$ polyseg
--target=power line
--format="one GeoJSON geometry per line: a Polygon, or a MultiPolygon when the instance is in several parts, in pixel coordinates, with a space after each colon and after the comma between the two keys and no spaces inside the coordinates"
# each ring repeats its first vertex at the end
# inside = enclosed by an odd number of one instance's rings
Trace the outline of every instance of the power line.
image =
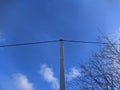
{"type": "Polygon", "coordinates": [[[80,43],[93,44],[109,44],[107,43],[100,42],[90,41],[83,41],[71,40],[62,40],[66,42],[67,42],[80,43]]]}
{"type": "MultiPolygon", "coordinates": [[[[90,41],[84,41],[72,40],[64,40],[62,41],[67,42],[77,43],[90,44],[109,44],[109,41],[108,43],[104,42],[100,42],[90,41]]],[[[115,45],[120,45],[120,43],[112,43],[115,45]]]]}
{"type": "MultiPolygon", "coordinates": [[[[56,42],[62,41],[67,42],[77,43],[90,44],[109,44],[107,43],[101,42],[89,41],[85,41],[71,40],[65,40],[62,39],[58,40],[53,40],[49,41],[37,42],[24,43],[10,44],[4,45],[0,45],[0,47],[7,47],[20,46],[32,45],[39,44],[51,43],[56,42]]],[[[114,44],[116,45],[120,45],[120,44],[114,44]]]]}
{"type": "Polygon", "coordinates": [[[25,43],[10,44],[6,45],[1,45],[0,47],[7,47],[20,46],[33,45],[38,44],[42,44],[49,43],[58,42],[60,40],[51,40],[53,41],[49,41],[37,42],[25,43]]]}

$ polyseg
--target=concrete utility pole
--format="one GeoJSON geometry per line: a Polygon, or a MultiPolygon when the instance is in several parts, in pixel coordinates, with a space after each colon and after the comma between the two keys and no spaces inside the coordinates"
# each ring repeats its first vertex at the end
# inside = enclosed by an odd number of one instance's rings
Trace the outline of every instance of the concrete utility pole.
{"type": "Polygon", "coordinates": [[[64,68],[64,49],[63,44],[64,46],[64,42],[61,38],[60,43],[60,90],[65,90],[65,81],[64,68]]]}

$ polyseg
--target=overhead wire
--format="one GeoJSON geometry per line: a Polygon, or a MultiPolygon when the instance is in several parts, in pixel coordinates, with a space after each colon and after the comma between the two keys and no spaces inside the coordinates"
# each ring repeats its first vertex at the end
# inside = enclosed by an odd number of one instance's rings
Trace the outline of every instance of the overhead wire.
{"type": "Polygon", "coordinates": [[[101,42],[89,41],[83,41],[71,40],[63,40],[63,41],[67,42],[80,43],[93,44],[109,44],[107,43],[101,42]]]}
{"type": "MultiPolygon", "coordinates": [[[[63,41],[66,42],[78,43],[89,44],[107,44],[109,43],[100,42],[90,41],[86,41],[72,40],[67,40],[59,39],[61,40],[56,40],[46,41],[36,42],[24,43],[20,43],[12,44],[0,45],[0,47],[8,47],[21,46],[31,45],[40,44],[50,43],[63,41]]],[[[114,44],[116,45],[120,45],[120,44],[114,44]]]]}
{"type": "Polygon", "coordinates": [[[42,44],[49,43],[58,42],[60,40],[53,40],[51,41],[45,41],[41,42],[43,41],[39,42],[36,42],[24,43],[11,44],[4,45],[0,45],[0,47],[7,47],[20,46],[33,45],[38,44],[42,44]]]}

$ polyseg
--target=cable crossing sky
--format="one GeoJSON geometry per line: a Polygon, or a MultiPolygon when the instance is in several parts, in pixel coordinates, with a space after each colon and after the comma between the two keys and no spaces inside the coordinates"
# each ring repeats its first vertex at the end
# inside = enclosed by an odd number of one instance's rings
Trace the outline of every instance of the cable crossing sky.
{"type": "MultiPolygon", "coordinates": [[[[66,42],[78,43],[89,44],[109,44],[107,43],[94,41],[86,41],[72,40],[67,40],[59,39],[61,40],[56,40],[46,41],[36,42],[24,43],[20,43],[12,44],[0,45],[0,47],[7,47],[20,46],[32,45],[39,44],[45,44],[50,43],[63,41],[66,42]]],[[[116,45],[120,45],[120,44],[116,44],[116,45]]]]}

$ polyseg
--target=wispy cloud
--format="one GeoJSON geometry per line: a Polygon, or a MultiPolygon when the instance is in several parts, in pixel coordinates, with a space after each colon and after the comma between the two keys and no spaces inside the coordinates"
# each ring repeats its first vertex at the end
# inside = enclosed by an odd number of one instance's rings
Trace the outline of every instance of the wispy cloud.
{"type": "Polygon", "coordinates": [[[28,78],[24,75],[20,74],[14,74],[13,77],[13,81],[16,87],[20,90],[34,90],[33,83],[29,82],[28,78]]]}
{"type": "Polygon", "coordinates": [[[107,34],[111,40],[112,39],[114,41],[120,42],[120,27],[116,29],[117,30],[111,31],[111,32],[107,34]]]}
{"type": "Polygon", "coordinates": [[[73,69],[72,67],[68,74],[66,74],[66,80],[69,81],[70,81],[76,78],[81,76],[80,72],[77,68],[73,67],[73,69]]]}
{"type": "Polygon", "coordinates": [[[44,79],[45,80],[49,83],[51,83],[53,89],[55,90],[59,90],[59,84],[58,80],[54,75],[53,69],[49,67],[45,64],[44,64],[42,65],[41,65],[39,73],[41,74],[39,75],[42,75],[44,79]]]}
{"type": "Polygon", "coordinates": [[[4,36],[4,33],[0,32],[0,42],[4,42],[6,40],[4,36]]]}
{"type": "Polygon", "coordinates": [[[27,76],[24,75],[19,73],[20,74],[13,74],[12,77],[4,76],[5,77],[0,77],[1,81],[0,82],[0,88],[2,88],[2,90],[35,90],[33,84],[34,83],[32,83],[28,80],[27,76]]]}

